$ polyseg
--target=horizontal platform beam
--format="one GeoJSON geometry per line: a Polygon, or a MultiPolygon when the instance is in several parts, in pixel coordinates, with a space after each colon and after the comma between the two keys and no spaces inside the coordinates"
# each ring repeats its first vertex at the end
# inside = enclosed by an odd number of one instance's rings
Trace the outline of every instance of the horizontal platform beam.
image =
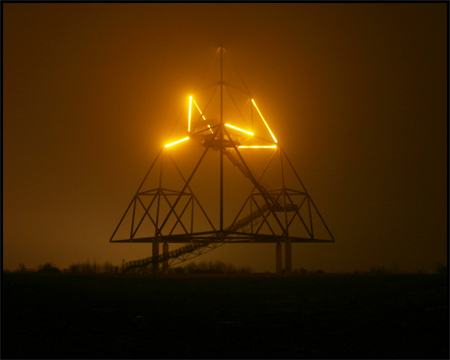
{"type": "MultiPolygon", "coordinates": [[[[181,237],[175,236],[173,237],[159,237],[158,240],[161,243],[183,243],[183,244],[204,242],[209,244],[214,242],[221,243],[237,244],[242,243],[282,243],[286,241],[286,237],[282,236],[263,236],[241,237],[212,238],[198,237],[181,237]]],[[[316,239],[294,237],[290,237],[289,240],[293,243],[325,243],[334,242],[334,240],[316,239]]],[[[148,238],[124,239],[111,241],[111,243],[152,243],[155,239],[153,236],[148,238]]]]}

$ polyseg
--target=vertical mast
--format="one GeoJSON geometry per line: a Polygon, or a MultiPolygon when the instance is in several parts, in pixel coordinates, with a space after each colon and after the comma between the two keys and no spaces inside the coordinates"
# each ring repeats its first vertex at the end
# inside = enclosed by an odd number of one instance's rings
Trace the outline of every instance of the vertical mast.
{"type": "Polygon", "coordinates": [[[223,231],[223,47],[221,44],[220,49],[220,231],[223,231]]]}

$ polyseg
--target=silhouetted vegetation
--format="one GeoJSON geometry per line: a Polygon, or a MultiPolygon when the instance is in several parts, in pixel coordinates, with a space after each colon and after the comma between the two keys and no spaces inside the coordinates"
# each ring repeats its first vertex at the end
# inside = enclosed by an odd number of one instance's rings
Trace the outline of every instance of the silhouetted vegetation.
{"type": "Polygon", "coordinates": [[[87,261],[83,262],[75,263],[71,265],[65,269],[61,269],[57,267],[57,266],[50,262],[40,265],[35,269],[28,268],[22,263],[19,264],[18,268],[12,271],[7,270],[3,270],[3,273],[30,274],[28,273],[53,274],[59,273],[64,274],[82,274],[86,275],[105,274],[118,274],[119,270],[119,267],[114,265],[110,262],[98,263],[95,261],[91,263],[88,259],[87,261]]]}
{"type": "MultiPolygon", "coordinates": [[[[83,262],[79,262],[72,264],[66,268],[62,269],[50,262],[38,266],[37,269],[28,268],[22,263],[14,270],[3,269],[3,273],[27,274],[31,273],[50,274],[71,274],[94,275],[113,275],[122,273],[122,266],[118,266],[108,261],[101,263],[88,260],[83,262]]],[[[198,263],[194,262],[189,263],[183,266],[169,267],[168,273],[172,275],[181,274],[249,274],[253,272],[250,266],[238,266],[218,260],[209,262],[203,261],[198,263]]],[[[355,270],[351,273],[359,275],[378,275],[409,274],[422,274],[433,273],[448,276],[448,265],[441,262],[436,262],[434,271],[429,272],[423,269],[415,270],[411,272],[404,271],[400,271],[398,265],[394,264],[390,266],[372,266],[369,271],[355,270]]],[[[325,270],[308,270],[304,268],[298,268],[291,271],[295,275],[311,275],[315,274],[320,275],[326,274],[325,270]]],[[[136,268],[128,272],[130,274],[143,275],[147,276],[153,274],[153,270],[151,265],[144,267],[136,268]]],[[[160,264],[160,273],[162,273],[162,264],[160,264]]],[[[284,268],[281,274],[285,274],[284,268]]],[[[266,271],[266,275],[272,272],[266,271]]]]}
{"type": "Polygon", "coordinates": [[[193,262],[183,267],[169,268],[169,273],[176,274],[184,274],[182,273],[191,274],[218,273],[220,274],[233,273],[239,273],[244,274],[252,273],[251,267],[237,267],[230,263],[226,263],[221,261],[209,262],[201,261],[203,262],[197,263],[193,262]]]}
{"type": "Polygon", "coordinates": [[[20,263],[17,269],[12,272],[17,273],[21,273],[21,274],[34,272],[34,270],[26,268],[26,266],[22,263],[20,263]]]}
{"type": "Polygon", "coordinates": [[[58,274],[62,271],[51,263],[47,263],[43,265],[41,265],[39,266],[37,272],[38,273],[45,273],[50,274],[48,273],[58,274]]]}
{"type": "MultiPolygon", "coordinates": [[[[308,271],[307,269],[303,268],[298,268],[300,269],[295,269],[291,272],[294,274],[325,274],[325,271],[321,269],[313,271],[308,271]]],[[[283,269],[283,274],[285,273],[283,269]]]]}
{"type": "Polygon", "coordinates": [[[83,262],[76,263],[69,266],[64,272],[68,274],[92,274],[90,275],[99,274],[114,274],[118,272],[118,267],[113,265],[111,262],[105,262],[102,264],[97,263],[95,260],[91,263],[88,259],[87,261],[83,262]]]}
{"type": "Polygon", "coordinates": [[[293,273],[298,274],[307,274],[308,272],[305,268],[301,268],[299,269],[295,269],[294,268],[293,273]]]}
{"type": "Polygon", "coordinates": [[[370,274],[379,275],[399,274],[402,273],[399,269],[398,266],[395,265],[390,268],[389,268],[385,266],[371,267],[370,272],[370,274]]]}

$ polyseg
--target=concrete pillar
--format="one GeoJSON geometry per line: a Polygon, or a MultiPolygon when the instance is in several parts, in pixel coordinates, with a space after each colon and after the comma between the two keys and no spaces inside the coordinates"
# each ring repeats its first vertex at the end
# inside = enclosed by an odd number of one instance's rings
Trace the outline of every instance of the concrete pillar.
{"type": "MultiPolygon", "coordinates": [[[[167,257],[165,257],[165,259],[163,263],[163,272],[164,274],[168,274],[168,269],[169,261],[167,257]]],[[[169,247],[168,243],[163,243],[163,255],[167,255],[169,251],[169,247]]]]}
{"type": "Polygon", "coordinates": [[[288,275],[292,273],[292,243],[290,238],[287,238],[285,241],[285,274],[288,275]]]}
{"type": "Polygon", "coordinates": [[[281,243],[277,242],[276,245],[276,272],[277,274],[281,274],[282,272],[282,247],[281,243]]]}
{"type": "MultiPolygon", "coordinates": [[[[157,238],[153,240],[152,245],[152,254],[153,258],[157,258],[159,255],[159,241],[157,238]]],[[[152,264],[152,268],[153,274],[158,274],[159,268],[159,263],[157,262],[153,262],[152,264]]]]}

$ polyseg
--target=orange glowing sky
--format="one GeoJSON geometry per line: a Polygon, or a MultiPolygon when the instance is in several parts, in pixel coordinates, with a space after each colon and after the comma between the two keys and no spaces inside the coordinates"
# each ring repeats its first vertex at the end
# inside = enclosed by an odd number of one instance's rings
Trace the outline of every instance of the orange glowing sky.
{"type": "MultiPolygon", "coordinates": [[[[109,238],[160,148],[166,144],[171,128],[185,108],[191,91],[221,43],[232,56],[278,142],[283,146],[337,241],[333,244],[293,244],[293,268],[320,269],[327,271],[369,270],[373,266],[397,267],[409,271],[423,269],[433,272],[436,262],[447,262],[447,3],[246,4],[58,3],[3,3],[3,268],[16,269],[20,262],[31,268],[50,261],[62,268],[88,259],[116,264],[151,255],[151,244],[109,244],[109,238]]],[[[220,260],[240,266],[251,266],[254,271],[275,271],[275,245],[226,245],[195,260],[220,260]]]]}

